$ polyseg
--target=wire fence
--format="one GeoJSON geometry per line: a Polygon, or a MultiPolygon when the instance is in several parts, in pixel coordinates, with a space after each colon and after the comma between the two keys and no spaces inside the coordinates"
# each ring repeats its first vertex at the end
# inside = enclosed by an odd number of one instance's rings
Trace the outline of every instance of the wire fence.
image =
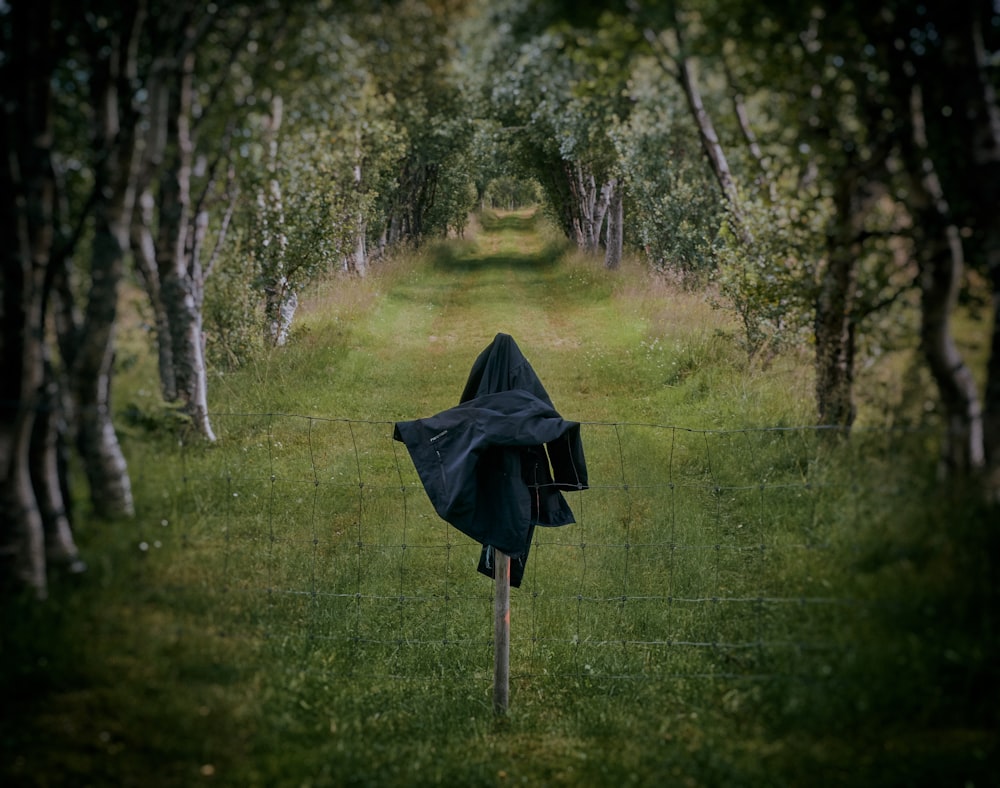
{"type": "MultiPolygon", "coordinates": [[[[577,523],[557,528],[537,528],[521,586],[511,592],[511,677],[573,677],[578,680],[829,678],[850,660],[875,605],[855,564],[859,535],[890,521],[908,505],[910,480],[895,458],[930,445],[932,435],[918,430],[855,430],[848,441],[836,430],[813,427],[705,430],[654,424],[587,422],[581,427],[591,488],[566,494],[577,523]]],[[[322,654],[333,672],[396,678],[429,678],[464,671],[486,678],[491,670],[493,581],[475,571],[481,546],[442,521],[433,510],[404,446],[392,439],[393,423],[271,413],[213,415],[219,440],[214,446],[183,442],[178,476],[152,462],[144,473],[156,475],[161,498],[148,504],[139,546],[151,562],[149,593],[165,593],[201,634],[280,646],[285,656],[322,654]]]]}

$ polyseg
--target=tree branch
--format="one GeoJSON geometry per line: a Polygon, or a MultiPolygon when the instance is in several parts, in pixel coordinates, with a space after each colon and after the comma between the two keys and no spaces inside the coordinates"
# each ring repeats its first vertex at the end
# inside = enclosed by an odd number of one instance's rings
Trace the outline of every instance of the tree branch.
{"type": "Polygon", "coordinates": [[[235,168],[229,167],[227,191],[230,191],[230,198],[220,226],[215,245],[203,273],[203,277],[206,281],[213,271],[225,241],[235,207],[238,195],[238,189],[235,185],[235,168]]]}

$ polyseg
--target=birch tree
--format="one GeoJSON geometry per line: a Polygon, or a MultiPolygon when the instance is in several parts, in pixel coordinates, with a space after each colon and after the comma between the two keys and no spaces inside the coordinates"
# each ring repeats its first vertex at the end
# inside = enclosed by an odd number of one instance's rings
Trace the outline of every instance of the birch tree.
{"type": "Polygon", "coordinates": [[[988,497],[1000,501],[1000,433],[998,429],[1000,357],[1000,335],[997,331],[1000,287],[1000,185],[1000,107],[997,100],[998,81],[991,60],[1000,48],[1000,10],[984,1],[953,6],[935,1],[915,8],[903,3],[888,3],[880,14],[861,17],[865,33],[884,61],[889,75],[886,97],[902,119],[900,141],[911,186],[906,197],[919,232],[915,251],[921,267],[922,316],[921,333],[923,353],[939,391],[945,430],[941,460],[946,475],[983,476],[988,497]],[[982,269],[992,284],[994,326],[985,389],[982,394],[952,335],[951,318],[960,294],[968,261],[982,269]]]}
{"type": "MultiPolygon", "coordinates": [[[[240,59],[252,61],[257,49],[255,38],[276,9],[266,4],[256,6],[233,2],[224,8],[188,3],[170,5],[159,12],[149,29],[150,53],[144,82],[148,98],[140,173],[137,184],[139,209],[135,212],[130,234],[137,268],[150,300],[155,320],[162,395],[167,402],[178,402],[196,430],[208,440],[215,439],[208,412],[208,381],[203,324],[204,286],[215,264],[235,208],[234,171],[228,155],[233,126],[242,113],[246,95],[225,88],[237,84],[243,91],[256,89],[251,67],[235,68],[240,59]],[[228,128],[217,123],[210,141],[200,134],[206,122],[226,110],[230,113],[228,128]]],[[[271,31],[278,43],[283,28],[279,25],[271,31]]]]}
{"type": "MultiPolygon", "coordinates": [[[[781,141],[783,166],[796,164],[796,149],[805,155],[810,178],[784,179],[785,192],[779,195],[774,179],[760,180],[761,149],[742,101],[735,103],[729,122],[730,151],[740,151],[745,177],[737,178],[724,144],[700,94],[691,65],[690,18],[703,23],[709,19],[709,8],[683,14],[673,2],[663,18],[671,29],[654,37],[647,26],[646,36],[679,81],[728,209],[733,242],[722,248],[724,267],[734,271],[722,283],[744,321],[751,354],[768,338],[754,335],[758,320],[770,321],[772,335],[779,336],[795,302],[808,302],[815,350],[815,392],[818,421],[849,430],[855,418],[854,381],[861,321],[870,313],[863,273],[878,265],[882,217],[875,207],[886,191],[882,188],[892,144],[890,124],[874,115],[866,125],[859,123],[860,103],[871,100],[866,84],[877,71],[868,55],[848,60],[839,53],[842,46],[860,47],[850,25],[835,26],[820,9],[796,8],[798,26],[782,27],[773,16],[762,18],[743,5],[721,3],[711,10],[731,20],[726,31],[708,29],[701,46],[710,50],[720,73],[733,84],[733,58],[746,58],[743,71],[760,90],[773,96],[772,105],[792,123],[781,141]],[[825,224],[820,244],[802,245],[802,234],[788,218],[797,214],[825,224]],[[784,51],[795,65],[760,57],[764,49],[755,50],[757,24],[772,51],[784,51]]],[[[656,22],[658,15],[635,7],[641,18],[656,22]]]]}
{"type": "MultiPolygon", "coordinates": [[[[836,415],[850,412],[838,390],[848,390],[851,352],[866,315],[872,314],[870,283],[877,269],[859,267],[874,254],[891,266],[894,260],[882,235],[897,250],[905,249],[914,263],[911,283],[920,293],[920,348],[937,389],[943,424],[942,470],[948,475],[977,477],[990,461],[990,392],[996,392],[997,346],[993,346],[987,378],[985,411],[975,382],[952,333],[951,322],[969,260],[989,274],[995,271],[1000,190],[995,176],[1000,163],[1000,118],[996,98],[997,82],[990,55],[998,50],[998,11],[986,1],[963,4],[890,2],[873,6],[851,3],[829,8],[818,4],[774,10],[758,28],[789,35],[783,50],[794,53],[793,37],[801,46],[794,71],[787,61],[759,62],[755,69],[770,92],[795,90],[792,75],[808,74],[812,85],[799,87],[800,129],[815,129],[809,140],[824,155],[815,170],[833,189],[830,241],[816,304],[818,351],[835,364],[817,366],[817,395],[830,392],[836,415]],[[890,200],[906,222],[880,225],[877,217],[890,200]]],[[[761,18],[756,10],[737,3],[727,6],[731,18],[754,18],[737,45],[755,40],[749,33],[761,18]]],[[[996,491],[996,482],[987,478],[987,488],[996,491]]],[[[770,51],[779,51],[773,38],[770,51]]]]}
{"type": "MultiPolygon", "coordinates": [[[[78,449],[94,513],[102,517],[131,516],[133,505],[128,469],[112,420],[113,364],[119,290],[130,239],[153,259],[164,303],[183,306],[197,321],[198,297],[165,263],[183,257],[197,282],[208,224],[203,200],[190,201],[190,176],[200,165],[191,156],[189,126],[194,115],[192,45],[213,19],[218,6],[198,6],[206,15],[191,14],[196,5],[92,2],[82,9],[51,0],[7,6],[0,15],[3,52],[0,68],[4,96],[2,220],[7,244],[2,287],[4,332],[0,352],[9,371],[0,426],[1,469],[0,553],[9,565],[8,577],[44,596],[50,564],[81,568],[69,521],[74,508],[66,477],[68,448],[78,449]],[[132,217],[149,217],[148,192],[156,198],[157,220],[136,230],[132,217]],[[165,176],[149,167],[175,161],[165,176]],[[143,195],[140,212],[133,210],[138,195],[143,195]]],[[[197,322],[183,330],[196,354],[202,346],[197,322]]],[[[206,412],[203,394],[190,398],[197,412],[206,412]]],[[[175,375],[178,391],[185,391],[190,378],[175,375]]]]}
{"type": "Polygon", "coordinates": [[[675,3],[669,5],[671,27],[663,31],[657,31],[649,27],[644,28],[643,35],[667,72],[673,76],[681,86],[690,112],[699,134],[703,149],[729,208],[729,214],[734,234],[743,244],[749,245],[753,239],[742,218],[741,200],[725,149],[720,140],[712,115],[708,110],[703,99],[697,72],[697,65],[687,46],[685,35],[675,3]]]}
{"type": "Polygon", "coordinates": [[[52,215],[55,190],[52,180],[52,123],[50,94],[55,57],[51,45],[51,3],[24,4],[10,10],[2,28],[5,57],[0,66],[0,80],[5,98],[2,146],[7,153],[1,170],[0,195],[4,233],[2,293],[3,300],[0,354],[6,374],[2,376],[0,396],[0,556],[4,563],[4,574],[44,596],[47,584],[44,527],[31,476],[29,458],[32,431],[40,408],[44,371],[43,350],[46,266],[53,249],[52,215]]]}
{"type": "Polygon", "coordinates": [[[68,487],[62,453],[69,436],[77,437],[95,511],[108,517],[132,513],[131,488],[110,412],[111,366],[118,288],[122,273],[125,234],[131,209],[130,190],[134,162],[135,120],[132,104],[137,34],[144,18],[143,6],[96,8],[87,18],[63,17],[61,5],[50,1],[8,7],[0,24],[5,56],[0,64],[0,79],[4,96],[2,191],[2,221],[6,239],[2,286],[4,331],[0,351],[6,371],[0,421],[0,553],[9,577],[44,597],[50,564],[82,568],[70,529],[68,487]],[[63,61],[71,55],[80,59],[73,78],[89,90],[92,130],[89,150],[77,136],[68,141],[57,135],[56,101],[52,90],[63,61]],[[68,284],[68,269],[86,228],[90,230],[90,281],[83,310],[76,312],[68,284]],[[58,170],[59,153],[77,154],[90,165],[90,181],[80,186],[88,195],[81,205],[69,206],[66,185],[58,170]],[[56,24],[62,25],[62,40],[53,35],[56,24]]]}
{"type": "Polygon", "coordinates": [[[90,60],[91,99],[93,104],[94,192],[98,196],[93,203],[94,234],[90,257],[90,286],[82,324],[75,333],[73,348],[67,363],[80,447],[95,509],[103,516],[131,515],[135,511],[124,457],[112,421],[111,404],[112,368],[119,288],[124,272],[124,256],[128,246],[128,228],[132,213],[133,187],[136,171],[136,141],[138,117],[130,101],[137,82],[137,42],[146,11],[130,3],[118,14],[112,14],[107,28],[95,19],[84,34],[90,60]]]}

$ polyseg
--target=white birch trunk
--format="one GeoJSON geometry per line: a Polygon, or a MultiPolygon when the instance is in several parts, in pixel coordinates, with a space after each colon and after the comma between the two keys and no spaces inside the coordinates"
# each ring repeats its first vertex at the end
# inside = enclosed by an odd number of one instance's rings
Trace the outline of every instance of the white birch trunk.
{"type": "MultiPolygon", "coordinates": [[[[673,13],[678,52],[670,58],[673,62],[690,111],[698,129],[703,148],[729,207],[732,229],[742,243],[749,244],[754,241],[743,220],[738,192],[723,148],[711,117],[704,104],[697,78],[695,61],[685,53],[683,33],[675,7],[673,13]]],[[[652,29],[645,29],[644,35],[656,52],[662,56],[664,47],[658,35],[652,29]]]]}
{"type": "Polygon", "coordinates": [[[595,252],[600,248],[604,227],[617,185],[616,179],[610,179],[601,186],[594,208],[594,244],[593,248],[595,252]]]}
{"type": "Polygon", "coordinates": [[[278,136],[283,116],[283,100],[279,95],[272,99],[271,115],[267,125],[270,177],[266,191],[258,195],[258,205],[264,230],[263,244],[267,268],[265,272],[269,283],[265,287],[265,312],[268,321],[267,328],[269,338],[274,346],[286,345],[298,301],[297,295],[291,287],[287,275],[287,260],[288,238],[284,230],[285,224],[282,189],[277,177],[278,157],[278,136]]]}
{"type": "Polygon", "coordinates": [[[614,180],[610,182],[613,186],[609,200],[610,204],[608,212],[607,237],[605,260],[605,267],[610,270],[614,270],[620,267],[623,253],[623,197],[621,185],[614,180]]]}
{"type": "MultiPolygon", "coordinates": [[[[368,258],[366,244],[366,224],[363,211],[359,210],[357,216],[355,230],[355,244],[350,265],[352,271],[362,277],[366,274],[368,258]]],[[[354,180],[356,197],[360,202],[361,196],[363,175],[362,168],[362,151],[360,145],[360,132],[359,130],[355,153],[354,180]]]]}
{"type": "Polygon", "coordinates": [[[910,111],[915,146],[921,155],[922,186],[932,233],[942,234],[944,238],[931,238],[931,246],[919,252],[921,296],[921,336],[924,355],[939,389],[947,425],[941,460],[941,473],[979,471],[986,465],[983,415],[976,382],[953,337],[951,326],[951,316],[957,304],[964,268],[964,256],[959,230],[950,216],[951,212],[928,150],[922,92],[917,86],[911,91],[910,111]]]}

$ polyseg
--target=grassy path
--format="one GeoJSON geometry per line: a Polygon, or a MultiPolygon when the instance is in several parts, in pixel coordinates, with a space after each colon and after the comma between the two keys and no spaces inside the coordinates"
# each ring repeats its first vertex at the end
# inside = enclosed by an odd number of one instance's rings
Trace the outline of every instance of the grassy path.
{"type": "Polygon", "coordinates": [[[527,212],[484,218],[466,240],[454,240],[428,247],[417,257],[391,263],[362,282],[331,280],[306,299],[292,344],[273,352],[257,369],[231,382],[224,379],[213,388],[213,410],[293,413],[354,418],[394,420],[428,415],[455,405],[475,357],[500,331],[512,335],[543,381],[557,408],[568,418],[583,421],[655,421],[694,427],[741,427],[753,424],[808,421],[808,397],[802,377],[773,368],[748,384],[738,348],[725,332],[734,330],[723,312],[710,308],[703,295],[669,287],[634,267],[608,273],[598,261],[574,254],[541,218],[527,212]],[[787,396],[798,387],[802,396],[787,396]]]}
{"type": "MultiPolygon", "coordinates": [[[[401,387],[407,396],[431,407],[453,405],[474,358],[500,332],[512,334],[555,397],[578,396],[583,378],[581,354],[607,334],[601,324],[615,321],[610,281],[598,282],[594,272],[564,262],[565,246],[540,234],[536,217],[514,214],[493,221],[469,242],[438,247],[430,264],[393,285],[370,325],[372,342],[381,344],[377,354],[388,368],[398,370],[418,385],[401,387]]],[[[630,327],[632,334],[642,330],[638,320],[630,327]]],[[[407,408],[406,400],[397,407],[407,408]]]]}
{"type": "MultiPolygon", "coordinates": [[[[421,258],[393,264],[388,271],[375,272],[370,282],[327,285],[306,301],[296,342],[272,355],[256,372],[261,386],[230,385],[225,379],[216,389],[217,410],[270,410],[364,418],[399,418],[423,415],[454,405],[474,359],[499,331],[512,335],[536,369],[555,401],[579,400],[595,389],[587,360],[605,353],[608,346],[636,346],[646,331],[646,321],[636,313],[624,320],[613,293],[615,280],[595,263],[569,260],[565,244],[546,232],[541,220],[528,212],[491,219],[468,240],[453,240],[426,250],[421,258]]],[[[587,418],[601,417],[601,412],[591,411],[587,418]]]]}

